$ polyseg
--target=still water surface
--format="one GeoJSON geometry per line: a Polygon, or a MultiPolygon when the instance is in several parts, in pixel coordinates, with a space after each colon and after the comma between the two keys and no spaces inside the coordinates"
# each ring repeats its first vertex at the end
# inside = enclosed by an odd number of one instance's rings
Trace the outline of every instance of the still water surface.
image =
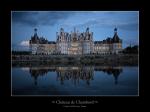
{"type": "Polygon", "coordinates": [[[118,66],[113,67],[111,66],[41,66],[43,67],[37,66],[39,67],[12,67],[12,95],[97,95],[104,96],[111,95],[109,96],[116,95],[114,96],[123,95],[138,95],[138,67],[136,66],[133,67],[129,66],[122,66],[124,67],[118,66]]]}

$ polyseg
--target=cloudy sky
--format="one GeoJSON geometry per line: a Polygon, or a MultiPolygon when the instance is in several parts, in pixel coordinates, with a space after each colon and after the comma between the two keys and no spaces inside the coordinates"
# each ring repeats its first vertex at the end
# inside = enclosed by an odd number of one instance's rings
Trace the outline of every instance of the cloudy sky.
{"type": "Polygon", "coordinates": [[[55,41],[56,39],[56,32],[59,32],[60,28],[64,28],[65,32],[69,32],[73,31],[74,27],[80,32],[85,32],[86,28],[89,27],[91,32],[93,32],[94,37],[94,41],[102,40],[107,38],[108,37],[113,37],[114,32],[114,28],[117,27],[118,29],[118,34],[121,39],[123,39],[123,47],[124,47],[128,46],[131,42],[132,45],[138,44],[139,38],[138,32],[139,30],[139,12],[137,11],[12,11],[11,16],[11,27],[12,49],[15,50],[28,50],[28,46],[29,44],[28,42],[33,34],[34,34],[34,28],[38,28],[38,36],[47,38],[50,41],[55,41]]]}

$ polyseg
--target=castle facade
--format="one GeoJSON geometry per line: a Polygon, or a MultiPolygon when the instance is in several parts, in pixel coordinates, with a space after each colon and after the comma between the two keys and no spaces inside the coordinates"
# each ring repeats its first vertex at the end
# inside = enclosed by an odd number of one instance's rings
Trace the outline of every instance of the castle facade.
{"type": "Polygon", "coordinates": [[[37,29],[34,29],[35,33],[34,34],[31,38],[30,43],[30,49],[33,55],[34,54],[40,54],[45,55],[54,54],[58,54],[75,55],[94,54],[118,54],[122,49],[122,41],[119,37],[117,33],[117,28],[114,29],[114,35],[111,39],[110,37],[102,41],[94,41],[93,36],[93,32],[90,32],[89,28],[86,29],[86,31],[81,33],[74,28],[74,31],[70,33],[67,32],[66,33],[62,27],[59,32],[56,32],[56,41],[49,41],[46,39],[37,35],[37,29]]]}

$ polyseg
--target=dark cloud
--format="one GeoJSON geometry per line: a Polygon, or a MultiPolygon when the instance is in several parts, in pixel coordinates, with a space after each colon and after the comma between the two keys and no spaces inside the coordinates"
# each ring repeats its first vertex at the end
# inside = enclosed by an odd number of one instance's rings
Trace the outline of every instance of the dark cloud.
{"type": "Polygon", "coordinates": [[[44,12],[46,11],[42,12],[32,12],[28,11],[30,12],[12,12],[12,21],[15,23],[26,25],[30,26],[43,25],[54,25],[61,20],[68,18],[71,15],[75,13],[67,12],[68,13],[64,12],[44,12]]]}
{"type": "MultiPolygon", "coordinates": [[[[58,11],[60,12],[54,11],[49,12],[47,11],[39,11],[33,12],[27,11],[25,12],[12,12],[12,21],[15,23],[21,24],[29,26],[46,25],[50,25],[52,26],[56,24],[62,20],[64,20],[73,15],[77,13],[78,12],[70,12],[58,11]]],[[[106,12],[107,16],[105,17],[101,17],[100,15],[100,19],[92,19],[87,21],[83,21],[83,23],[81,24],[77,24],[74,26],[78,27],[89,26],[106,27],[112,27],[116,26],[121,29],[124,30],[138,30],[138,25],[137,16],[134,14],[133,14],[128,18],[125,21],[123,17],[123,20],[121,20],[118,15],[119,20],[111,18],[112,17],[110,16],[115,14],[117,16],[118,13],[114,12],[106,12]],[[110,18],[108,18],[109,16],[110,18]]]]}
{"type": "Polygon", "coordinates": [[[37,21],[35,21],[34,17],[37,16],[38,13],[34,12],[30,13],[32,12],[12,12],[12,22],[20,24],[29,25],[33,26],[37,24],[37,21]]]}
{"type": "Polygon", "coordinates": [[[119,28],[123,30],[125,30],[132,31],[130,30],[134,31],[132,30],[137,31],[138,31],[138,23],[125,23],[127,24],[118,25],[119,28]]]}
{"type": "Polygon", "coordinates": [[[131,31],[137,31],[138,29],[138,22],[136,21],[129,21],[131,20],[127,21],[121,21],[117,22],[113,20],[103,19],[99,20],[97,19],[95,20],[90,20],[82,24],[78,24],[77,27],[78,27],[82,26],[80,27],[85,26],[90,26],[105,27],[109,27],[107,28],[114,27],[118,27],[120,29],[129,31],[133,30],[131,31]]]}

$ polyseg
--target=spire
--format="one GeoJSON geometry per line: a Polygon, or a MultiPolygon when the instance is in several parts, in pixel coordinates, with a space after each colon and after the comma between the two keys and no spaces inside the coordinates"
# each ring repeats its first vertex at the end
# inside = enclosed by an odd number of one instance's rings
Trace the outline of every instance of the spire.
{"type": "Polygon", "coordinates": [[[117,28],[115,26],[114,33],[115,34],[117,34],[117,28]]]}
{"type": "Polygon", "coordinates": [[[60,28],[60,32],[64,32],[64,29],[62,28],[60,28]]]}
{"type": "Polygon", "coordinates": [[[89,27],[87,27],[86,32],[89,32],[89,27]]]}
{"type": "Polygon", "coordinates": [[[37,28],[34,29],[35,33],[37,32],[37,28]]]}
{"type": "Polygon", "coordinates": [[[38,37],[37,32],[37,28],[35,28],[34,31],[34,37],[38,38],[36,37],[38,37]]]}
{"type": "Polygon", "coordinates": [[[117,33],[117,28],[115,26],[114,31],[113,42],[119,42],[120,40],[120,39],[117,33]]]}
{"type": "Polygon", "coordinates": [[[74,33],[76,33],[76,28],[74,26],[74,33]]]}

